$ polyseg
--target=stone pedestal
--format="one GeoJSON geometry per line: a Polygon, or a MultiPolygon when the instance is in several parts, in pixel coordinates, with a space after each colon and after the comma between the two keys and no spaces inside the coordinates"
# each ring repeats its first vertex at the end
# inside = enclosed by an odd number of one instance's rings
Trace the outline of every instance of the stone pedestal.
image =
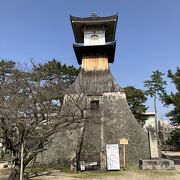
{"type": "Polygon", "coordinates": [[[139,162],[139,167],[143,170],[173,170],[175,169],[174,162],[173,160],[165,159],[150,159],[144,160],[140,159],[139,162]]]}

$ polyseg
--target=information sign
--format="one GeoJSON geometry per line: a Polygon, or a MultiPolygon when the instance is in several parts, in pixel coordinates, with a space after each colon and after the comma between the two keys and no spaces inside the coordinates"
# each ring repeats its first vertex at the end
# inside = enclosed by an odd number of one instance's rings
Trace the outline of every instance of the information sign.
{"type": "Polygon", "coordinates": [[[119,152],[119,148],[118,144],[108,144],[106,145],[107,159],[107,169],[110,170],[120,170],[120,163],[119,152]]]}
{"type": "Polygon", "coordinates": [[[120,140],[120,144],[128,144],[128,139],[126,138],[121,138],[120,140]]]}

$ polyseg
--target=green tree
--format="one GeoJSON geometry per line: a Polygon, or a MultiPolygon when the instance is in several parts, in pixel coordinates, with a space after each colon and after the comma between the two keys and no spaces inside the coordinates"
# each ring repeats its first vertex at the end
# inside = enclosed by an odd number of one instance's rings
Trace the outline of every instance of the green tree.
{"type": "Polygon", "coordinates": [[[143,90],[139,89],[134,88],[136,87],[130,86],[125,87],[124,89],[126,93],[127,100],[132,112],[137,120],[141,126],[143,126],[145,122],[146,118],[144,114],[148,108],[149,107],[146,107],[145,103],[147,100],[147,98],[143,90]]]}
{"type": "Polygon", "coordinates": [[[180,70],[177,66],[177,69],[175,73],[173,74],[171,70],[168,71],[168,76],[172,81],[174,84],[176,88],[176,92],[175,93],[171,92],[171,94],[166,96],[164,99],[166,105],[173,105],[173,110],[168,113],[167,115],[170,119],[172,123],[172,124],[176,124],[180,125],[180,70]]]}
{"type": "Polygon", "coordinates": [[[78,69],[73,66],[69,66],[65,64],[61,64],[61,62],[55,59],[52,59],[52,60],[42,64],[35,64],[33,63],[32,75],[33,80],[45,83],[46,82],[48,86],[53,86],[52,90],[56,100],[62,101],[63,99],[63,95],[67,88],[74,82],[76,78],[79,73],[79,69],[78,69]]]}
{"type": "Polygon", "coordinates": [[[75,79],[77,76],[79,72],[79,69],[78,69],[73,66],[68,66],[65,64],[61,64],[61,62],[55,59],[51,59],[53,60],[46,62],[48,63],[40,64],[33,64],[33,71],[36,72],[36,77],[47,80],[57,82],[55,83],[60,83],[60,81],[66,83],[68,85],[72,83],[75,79]]]}
{"type": "Polygon", "coordinates": [[[166,93],[165,88],[166,88],[166,84],[167,84],[165,80],[163,80],[163,77],[164,73],[163,73],[158,70],[155,71],[154,70],[151,76],[150,75],[150,80],[148,80],[144,81],[144,87],[145,87],[148,89],[144,92],[146,92],[146,95],[149,95],[152,99],[153,97],[154,104],[155,118],[156,124],[155,122],[156,126],[156,132],[158,132],[158,123],[157,106],[157,99],[161,100],[163,103],[163,99],[166,93]]]}
{"type": "Polygon", "coordinates": [[[174,129],[170,134],[170,136],[167,141],[167,144],[173,146],[174,149],[175,147],[175,150],[180,151],[180,129],[174,129]]]}

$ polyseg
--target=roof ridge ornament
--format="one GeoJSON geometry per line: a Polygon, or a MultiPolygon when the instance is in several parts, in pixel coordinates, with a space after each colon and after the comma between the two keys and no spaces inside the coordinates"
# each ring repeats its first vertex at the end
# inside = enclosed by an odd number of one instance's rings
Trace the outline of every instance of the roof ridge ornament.
{"type": "Polygon", "coordinates": [[[96,12],[93,12],[91,15],[91,17],[97,17],[96,12]]]}

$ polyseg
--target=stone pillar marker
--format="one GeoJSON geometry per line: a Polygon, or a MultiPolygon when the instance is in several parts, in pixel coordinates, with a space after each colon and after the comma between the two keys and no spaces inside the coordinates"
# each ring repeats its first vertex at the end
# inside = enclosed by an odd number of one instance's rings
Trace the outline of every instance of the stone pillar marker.
{"type": "Polygon", "coordinates": [[[139,161],[139,165],[142,170],[159,170],[163,169],[170,170],[175,170],[174,161],[160,157],[159,155],[158,142],[156,130],[155,112],[148,112],[144,114],[147,116],[147,119],[144,127],[146,130],[149,136],[150,154],[150,158],[146,159],[140,159],[139,161]]]}
{"type": "Polygon", "coordinates": [[[144,127],[146,130],[148,134],[149,138],[150,151],[150,155],[151,159],[155,158],[159,158],[159,153],[158,144],[157,135],[156,128],[155,113],[153,112],[148,112],[144,114],[148,117],[147,118],[146,122],[144,126],[144,127]]]}
{"type": "Polygon", "coordinates": [[[150,151],[151,159],[155,158],[159,158],[159,157],[158,142],[156,133],[149,131],[148,135],[149,133],[149,137],[150,151]]]}

